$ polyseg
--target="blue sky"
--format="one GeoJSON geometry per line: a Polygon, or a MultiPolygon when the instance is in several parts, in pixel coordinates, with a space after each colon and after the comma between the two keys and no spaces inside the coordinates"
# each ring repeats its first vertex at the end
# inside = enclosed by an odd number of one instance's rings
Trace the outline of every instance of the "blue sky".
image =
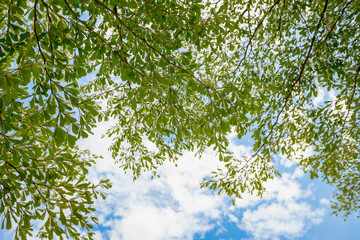
{"type": "MultiPolygon", "coordinates": [[[[83,148],[90,149],[93,153],[103,155],[105,159],[99,159],[90,171],[89,178],[96,183],[99,179],[109,178],[113,184],[113,188],[108,191],[106,201],[100,200],[95,202],[96,210],[95,214],[99,219],[100,225],[96,227],[96,240],[143,240],[191,239],[195,240],[206,239],[213,240],[260,239],[303,239],[320,240],[359,239],[360,233],[360,220],[351,215],[346,222],[341,218],[331,215],[330,204],[332,189],[318,179],[312,180],[300,169],[296,167],[296,163],[289,161],[281,156],[277,156],[276,165],[280,170],[283,177],[274,179],[267,184],[268,190],[263,199],[248,195],[241,199],[236,201],[236,205],[232,206],[230,198],[199,187],[202,178],[209,176],[210,172],[221,166],[214,151],[207,150],[201,159],[196,158],[193,153],[187,152],[179,159],[177,168],[173,163],[167,163],[159,169],[160,178],[151,180],[149,173],[144,173],[137,181],[133,182],[131,174],[125,174],[115,163],[107,149],[110,145],[111,139],[101,137],[112,123],[100,123],[92,136],[77,143],[83,148]]],[[[229,149],[239,156],[250,154],[252,141],[248,137],[238,141],[235,133],[228,135],[230,142],[229,149]]],[[[314,104],[320,104],[325,98],[334,100],[334,93],[322,93],[319,99],[314,99],[314,104]]],[[[0,240],[12,239],[10,231],[0,230],[0,240]]],[[[149,149],[153,148],[152,144],[148,142],[149,149]]],[[[311,149],[304,153],[311,154],[311,149]]]]}
{"type": "MultiPolygon", "coordinates": [[[[160,168],[160,178],[151,180],[147,172],[134,183],[130,174],[124,174],[122,170],[118,168],[106,150],[110,143],[110,139],[100,138],[109,124],[103,122],[88,139],[78,142],[84,148],[90,148],[92,152],[104,155],[104,159],[100,159],[93,167],[90,172],[89,178],[95,182],[102,178],[110,178],[113,183],[113,188],[109,190],[107,199],[97,201],[95,205],[101,225],[96,228],[96,239],[103,240],[112,240],[123,239],[128,240],[146,239],[150,240],[175,239],[204,239],[215,240],[222,239],[227,240],[234,239],[321,239],[334,240],[345,239],[349,240],[356,239],[360,236],[359,220],[352,216],[345,223],[342,218],[330,215],[329,201],[332,189],[318,180],[312,180],[292,163],[278,156],[278,163],[282,172],[283,178],[278,178],[268,183],[268,190],[263,199],[252,196],[246,196],[241,200],[237,201],[235,207],[231,205],[231,199],[225,196],[219,196],[208,190],[198,188],[201,179],[219,166],[215,153],[209,150],[204,155],[202,159],[195,158],[193,153],[188,152],[179,160],[177,168],[173,163],[169,163],[160,168]]],[[[246,141],[240,142],[231,136],[230,149],[239,154],[246,154],[250,153],[250,148],[241,144],[246,144],[246,141]]],[[[11,239],[7,232],[1,230],[0,239],[11,239]]]]}
{"type": "MultiPolygon", "coordinates": [[[[292,163],[278,155],[277,162],[283,176],[268,183],[268,190],[263,199],[247,195],[242,199],[236,201],[236,205],[232,206],[231,199],[227,197],[199,187],[200,180],[220,165],[214,152],[210,150],[205,153],[202,159],[195,158],[193,153],[187,152],[180,159],[176,168],[173,163],[168,163],[160,168],[160,178],[151,180],[149,173],[144,173],[142,177],[133,183],[131,174],[125,174],[114,162],[107,150],[110,144],[110,139],[100,137],[111,123],[102,123],[94,130],[95,134],[87,139],[80,141],[79,145],[83,148],[89,149],[94,153],[103,155],[105,159],[99,159],[90,172],[89,178],[95,182],[102,178],[109,178],[113,184],[113,188],[108,190],[108,199],[96,201],[95,206],[97,210],[95,214],[99,219],[100,225],[96,227],[96,240],[115,240],[119,239],[130,240],[207,239],[211,240],[250,239],[284,239],[339,240],[343,239],[350,240],[360,239],[360,220],[353,216],[349,217],[346,222],[341,218],[331,215],[330,203],[332,190],[330,186],[324,184],[318,179],[312,180],[292,163]]],[[[230,149],[240,155],[250,153],[251,139],[245,139],[240,142],[232,137],[230,149]]],[[[0,240],[11,239],[11,231],[0,230],[0,240]]],[[[314,99],[314,105],[321,103],[327,93],[321,92],[318,98],[314,99]]]]}

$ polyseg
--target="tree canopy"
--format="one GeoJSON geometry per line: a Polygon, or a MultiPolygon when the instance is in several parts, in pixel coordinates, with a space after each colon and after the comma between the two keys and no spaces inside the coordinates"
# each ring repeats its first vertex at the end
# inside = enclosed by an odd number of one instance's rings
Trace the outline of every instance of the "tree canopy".
{"type": "Polygon", "coordinates": [[[51,239],[55,236],[80,238],[80,228],[87,232],[86,237],[91,239],[93,223],[97,221],[90,213],[94,210],[91,205],[98,195],[106,196],[98,189],[111,187],[108,179],[95,184],[88,180],[86,175],[96,156],[77,147],[76,141],[89,135],[97,121],[116,120],[116,124],[106,133],[114,139],[110,147],[114,158],[125,171],[132,171],[135,179],[144,170],[154,172],[165,161],[176,161],[183,151],[190,150],[201,154],[209,146],[218,152],[219,160],[225,162],[225,168],[213,172],[209,179],[204,179],[202,186],[224,193],[232,197],[241,197],[244,192],[262,195],[265,190],[262,184],[279,174],[274,165],[279,154],[295,162],[313,177],[335,186],[333,206],[335,214],[348,215],[360,209],[360,151],[359,146],[360,94],[359,90],[360,50],[360,2],[356,0],[306,0],[211,1],[165,0],[0,0],[0,211],[2,228],[10,229],[15,225],[15,238],[25,238],[33,233],[32,223],[35,219],[44,221],[38,237],[51,239]],[[250,136],[254,142],[252,155],[237,159],[228,149],[229,140],[226,135],[235,131],[239,139],[250,136]],[[318,95],[320,88],[334,96],[318,103],[314,100],[318,95]],[[145,141],[152,141],[157,147],[156,152],[147,148],[145,141]],[[311,156],[295,154],[311,148],[311,156]],[[96,78],[82,81],[91,73],[96,73],[96,78]],[[106,108],[100,109],[100,103],[106,104],[106,108]]]}

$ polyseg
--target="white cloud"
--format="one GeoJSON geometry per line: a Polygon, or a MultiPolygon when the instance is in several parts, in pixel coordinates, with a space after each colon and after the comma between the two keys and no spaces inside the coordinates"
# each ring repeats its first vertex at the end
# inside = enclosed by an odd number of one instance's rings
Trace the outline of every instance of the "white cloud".
{"type": "Polygon", "coordinates": [[[124,218],[113,221],[114,226],[119,226],[113,228],[110,234],[110,239],[138,239],[140,240],[145,238],[150,240],[179,238],[179,236],[186,238],[191,239],[193,233],[199,231],[207,231],[211,226],[205,224],[203,227],[201,224],[200,219],[192,218],[187,219],[186,213],[179,211],[177,211],[170,207],[158,207],[152,204],[143,204],[139,205],[135,204],[130,206],[130,210],[124,218]],[[192,228],[193,231],[184,231],[192,228]]]}
{"type": "Polygon", "coordinates": [[[317,96],[313,99],[313,103],[315,107],[318,107],[320,103],[322,103],[324,100],[325,93],[324,88],[320,87],[318,87],[317,90],[317,96]]]}
{"type": "Polygon", "coordinates": [[[321,222],[324,211],[319,209],[315,210],[308,204],[304,202],[297,203],[293,202],[281,204],[274,202],[276,203],[262,204],[254,210],[245,210],[241,223],[239,227],[245,230],[253,235],[255,239],[277,239],[280,237],[284,237],[290,239],[302,236],[308,229],[310,227],[321,222]]]}
{"type": "Polygon", "coordinates": [[[296,169],[292,174],[283,174],[283,178],[277,178],[267,183],[267,192],[264,197],[255,208],[246,209],[240,223],[237,224],[239,228],[247,232],[255,238],[253,239],[277,239],[281,237],[292,239],[303,236],[307,231],[310,228],[320,223],[325,213],[325,208],[314,208],[307,200],[312,194],[310,187],[303,189],[301,185],[298,181],[298,173],[296,169]]]}
{"type": "Polygon", "coordinates": [[[320,202],[321,205],[328,207],[330,206],[330,201],[329,200],[325,198],[321,198],[319,202],[320,202]]]}
{"type": "MultiPolygon", "coordinates": [[[[219,219],[222,217],[222,209],[226,207],[226,198],[222,196],[213,196],[211,192],[199,188],[199,184],[203,176],[211,171],[212,167],[216,162],[215,157],[201,160],[194,160],[193,154],[186,153],[179,163],[179,167],[175,168],[171,162],[160,168],[161,179],[149,180],[148,173],[141,177],[137,181],[133,182],[130,175],[124,175],[121,170],[113,166],[110,172],[101,167],[103,173],[113,181],[114,185],[109,192],[107,200],[99,202],[97,208],[100,221],[102,225],[110,228],[105,235],[110,239],[144,239],[144,235],[148,239],[191,239],[195,233],[204,233],[214,227],[210,220],[219,219]]],[[[94,174],[99,170],[95,168],[94,174]]]]}
{"type": "Polygon", "coordinates": [[[306,158],[314,154],[312,147],[305,143],[301,144],[303,145],[295,144],[291,146],[295,151],[291,153],[291,160],[282,154],[280,154],[280,164],[288,168],[292,167],[294,165],[299,163],[300,161],[300,159],[306,158]],[[304,149],[301,149],[302,146],[308,146],[304,149]]]}
{"type": "MultiPolygon", "coordinates": [[[[201,179],[217,168],[219,163],[213,151],[207,151],[201,160],[197,159],[193,153],[187,152],[179,159],[177,168],[173,163],[167,163],[158,169],[161,178],[150,180],[149,173],[144,173],[139,179],[134,182],[131,174],[125,174],[113,161],[110,153],[106,150],[110,145],[110,139],[101,137],[107,128],[109,124],[102,124],[94,130],[94,135],[80,142],[81,146],[89,149],[96,154],[102,154],[105,158],[97,160],[97,164],[91,168],[89,178],[95,182],[102,178],[110,178],[113,184],[113,188],[109,190],[106,201],[101,200],[95,201],[96,215],[99,219],[100,228],[96,230],[96,240],[103,240],[107,239],[116,240],[124,239],[128,240],[147,239],[151,240],[174,239],[193,239],[194,235],[201,236],[214,229],[219,239],[227,230],[222,223],[229,222],[246,232],[253,239],[276,239],[282,237],[291,239],[303,236],[309,228],[320,223],[324,214],[324,209],[329,202],[325,199],[317,200],[319,208],[310,205],[311,187],[303,187],[300,182],[303,176],[303,170],[296,168],[293,172],[283,173],[283,178],[276,178],[266,184],[268,190],[262,199],[246,194],[232,206],[229,197],[217,195],[206,189],[200,189],[199,185],[201,179]]],[[[250,153],[251,148],[239,145],[232,139],[229,146],[234,153],[239,156],[250,153]]]]}
{"type": "MultiPolygon", "coordinates": [[[[193,153],[186,152],[178,161],[178,168],[172,163],[167,163],[158,169],[161,178],[150,180],[150,174],[146,173],[133,183],[131,174],[126,174],[114,163],[106,149],[110,144],[110,140],[106,138],[100,139],[100,135],[104,133],[107,125],[103,124],[94,131],[95,135],[81,142],[82,146],[88,148],[94,153],[105,155],[103,159],[99,159],[89,175],[94,182],[100,178],[110,178],[113,184],[113,188],[109,190],[106,201],[96,201],[97,215],[103,228],[102,232],[97,232],[97,239],[152,239],[156,240],[167,239],[192,239],[195,234],[203,235],[211,229],[218,228],[220,233],[225,230],[218,227],[224,221],[230,221],[256,239],[275,239],[279,237],[295,238],[301,236],[312,226],[319,223],[324,213],[323,209],[316,209],[307,202],[307,198],[311,195],[311,189],[302,187],[299,181],[303,175],[302,170],[296,168],[294,172],[283,174],[283,179],[277,178],[267,184],[268,192],[261,198],[245,194],[243,199],[237,200],[235,208],[231,204],[229,198],[217,195],[206,189],[200,189],[199,185],[201,179],[217,168],[219,163],[213,151],[207,151],[201,160],[197,159],[193,153]]],[[[250,152],[251,148],[235,144],[235,141],[230,141],[230,149],[239,156],[250,152]]]]}

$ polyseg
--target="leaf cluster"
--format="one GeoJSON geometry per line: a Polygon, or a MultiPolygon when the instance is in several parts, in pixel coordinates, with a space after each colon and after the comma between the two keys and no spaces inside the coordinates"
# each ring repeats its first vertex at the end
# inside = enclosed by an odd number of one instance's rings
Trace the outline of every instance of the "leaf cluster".
{"type": "Polygon", "coordinates": [[[31,220],[42,219],[44,232],[39,237],[51,238],[55,235],[79,238],[77,226],[88,231],[88,238],[92,237],[90,221],[97,221],[91,215],[93,199],[100,194],[98,187],[110,188],[108,181],[95,185],[86,179],[87,170],[96,157],[77,148],[76,140],[88,137],[97,121],[117,120],[106,134],[114,139],[110,149],[122,168],[133,173],[135,179],[144,171],[150,171],[156,176],[158,167],[165,161],[176,161],[184,150],[196,151],[200,155],[209,147],[213,148],[224,165],[203,181],[202,186],[239,198],[245,192],[263,195],[265,182],[279,174],[274,166],[279,154],[299,162],[299,166],[310,173],[311,178],[320,178],[335,187],[333,208],[335,214],[342,213],[346,216],[360,209],[358,181],[359,174],[359,97],[360,48],[359,43],[360,4],[358,0],[311,0],[305,1],[285,0],[233,1],[117,0],[84,0],[80,1],[60,0],[0,0],[0,169],[3,174],[0,178],[0,212],[4,227],[10,229],[13,223],[17,224],[16,237],[24,238],[32,232],[31,220]],[[251,137],[254,142],[252,155],[238,158],[229,149],[228,135],[235,131],[239,139],[251,137]],[[329,93],[321,104],[315,102],[320,88],[329,93]],[[314,154],[307,156],[296,153],[310,148],[314,154]],[[83,81],[91,72],[97,76],[90,81],[83,81]],[[106,102],[106,109],[100,109],[100,102],[106,102]],[[149,142],[153,143],[155,150],[149,147],[149,142]]]}

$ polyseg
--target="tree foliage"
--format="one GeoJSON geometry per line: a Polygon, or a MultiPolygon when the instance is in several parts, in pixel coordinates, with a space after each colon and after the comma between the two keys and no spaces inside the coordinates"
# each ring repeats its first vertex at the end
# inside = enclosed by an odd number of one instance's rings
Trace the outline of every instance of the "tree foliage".
{"type": "Polygon", "coordinates": [[[111,187],[107,180],[95,185],[86,179],[87,172],[96,157],[76,146],[78,138],[86,138],[97,122],[115,118],[116,122],[106,133],[114,139],[111,148],[114,158],[124,170],[132,171],[136,179],[143,170],[154,172],[165,161],[175,161],[184,150],[197,151],[200,155],[209,146],[218,152],[219,160],[225,162],[225,168],[216,170],[202,185],[234,197],[240,197],[245,191],[261,195],[264,191],[263,183],[279,174],[274,166],[279,154],[299,162],[299,166],[310,173],[311,178],[321,178],[326,182],[335,186],[333,207],[335,215],[340,212],[346,216],[360,209],[359,112],[360,30],[360,2],[356,0],[341,1],[315,0],[302,1],[288,0],[229,1],[129,0],[30,0],[0,0],[0,173],[0,212],[3,226],[9,229],[15,224],[16,237],[26,238],[32,231],[32,221],[41,219],[44,224],[38,237],[53,238],[54,234],[76,238],[80,236],[78,227],[87,231],[91,239],[93,201],[100,193],[98,187],[111,187]],[[254,142],[253,154],[238,159],[229,151],[227,134],[236,131],[239,140],[250,135],[254,142]],[[314,103],[320,88],[330,92],[335,97],[326,99],[320,104],[314,103]],[[304,149],[311,149],[313,154],[309,156],[295,154],[304,149]],[[96,77],[85,84],[82,78],[96,72],[96,77]],[[158,150],[152,151],[146,146],[147,141],[153,142],[158,150]],[[107,108],[100,110],[100,102],[105,102],[107,108]]]}

